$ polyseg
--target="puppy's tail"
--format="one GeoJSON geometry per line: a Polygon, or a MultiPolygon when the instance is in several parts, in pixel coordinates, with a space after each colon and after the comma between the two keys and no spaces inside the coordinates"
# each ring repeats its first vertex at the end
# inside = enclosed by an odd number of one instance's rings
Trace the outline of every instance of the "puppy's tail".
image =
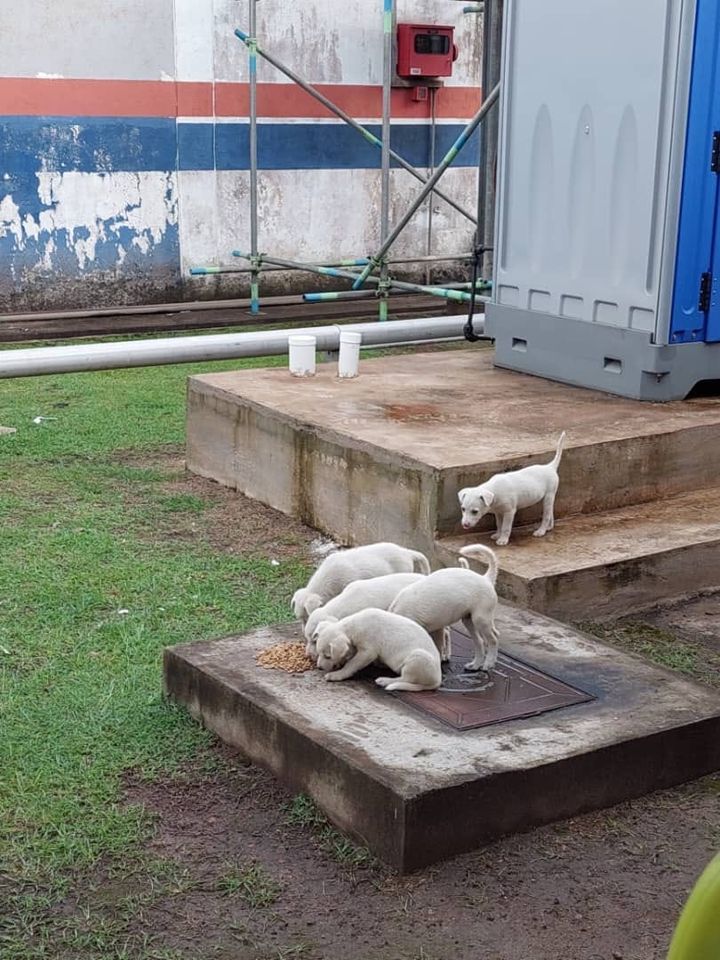
{"type": "Polygon", "coordinates": [[[564,442],[566,435],[565,431],[563,431],[559,439],[557,444],[555,456],[549,465],[557,471],[561,460],[563,450],[564,442]]]}
{"type": "Polygon", "coordinates": [[[431,566],[426,556],[422,552],[410,550],[409,552],[413,558],[414,568],[414,572],[415,572],[425,575],[429,575],[431,571],[431,566]]]}
{"type": "MultiPolygon", "coordinates": [[[[466,557],[478,557],[486,563],[488,568],[485,576],[494,587],[498,573],[498,564],[496,555],[493,550],[486,546],[481,544],[473,544],[461,548],[460,553],[466,557]]],[[[461,566],[463,565],[461,556],[460,562],[461,566]]]]}
{"type": "Polygon", "coordinates": [[[461,568],[465,569],[469,569],[469,564],[467,560],[463,557],[459,557],[458,560],[458,566],[461,568]]]}

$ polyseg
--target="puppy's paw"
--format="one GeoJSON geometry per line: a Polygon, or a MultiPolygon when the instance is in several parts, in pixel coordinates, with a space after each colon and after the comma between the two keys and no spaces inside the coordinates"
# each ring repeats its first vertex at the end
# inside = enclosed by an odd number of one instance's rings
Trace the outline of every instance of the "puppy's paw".
{"type": "Polygon", "coordinates": [[[490,539],[497,541],[498,537],[499,537],[499,533],[496,531],[490,535],[490,539]]]}
{"type": "Polygon", "coordinates": [[[325,674],[325,681],[330,682],[338,681],[342,679],[337,672],[329,672],[325,674]]]}
{"type": "Polygon", "coordinates": [[[498,536],[496,539],[496,545],[499,546],[504,546],[508,544],[509,542],[509,535],[508,537],[504,537],[498,536]]]}
{"type": "Polygon", "coordinates": [[[548,532],[547,529],[539,528],[533,532],[533,536],[536,537],[543,537],[548,532]]]}
{"type": "Polygon", "coordinates": [[[475,673],[480,672],[483,668],[482,664],[477,662],[474,660],[469,663],[465,664],[463,668],[464,671],[470,673],[475,673]]]}
{"type": "Polygon", "coordinates": [[[378,677],[375,681],[376,685],[385,688],[397,678],[391,677],[378,677]]]}

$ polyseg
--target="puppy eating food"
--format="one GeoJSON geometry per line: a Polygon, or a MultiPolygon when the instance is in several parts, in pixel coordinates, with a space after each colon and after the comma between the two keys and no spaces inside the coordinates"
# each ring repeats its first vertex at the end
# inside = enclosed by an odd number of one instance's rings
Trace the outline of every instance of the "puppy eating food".
{"type": "Polygon", "coordinates": [[[442,671],[439,652],[426,631],[416,623],[404,617],[385,611],[369,608],[338,621],[321,623],[315,632],[318,656],[318,667],[325,672],[327,681],[344,681],[378,660],[400,676],[376,678],[377,684],[389,691],[417,691],[437,689],[441,685],[442,671]]]}
{"type": "Polygon", "coordinates": [[[463,547],[460,553],[465,557],[479,557],[489,566],[485,574],[481,575],[467,568],[461,559],[460,567],[441,569],[403,589],[390,606],[389,611],[416,621],[432,635],[458,621],[462,621],[474,643],[475,655],[472,661],[464,666],[467,671],[491,670],[496,663],[498,651],[498,637],[494,622],[497,599],[495,587],[498,568],[497,559],[493,551],[484,545],[477,544],[463,547]]]}
{"type": "Polygon", "coordinates": [[[541,537],[554,528],[554,504],[559,484],[558,469],[562,454],[565,432],[559,438],[554,459],[550,463],[533,465],[514,471],[497,474],[479,486],[460,489],[458,496],[462,512],[462,524],[465,529],[473,528],[486,513],[491,512],[495,515],[497,530],[491,535],[499,547],[508,544],[516,511],[543,501],[543,514],[541,524],[534,532],[534,536],[541,537]]]}
{"type": "Polygon", "coordinates": [[[381,542],[340,551],[325,558],[306,585],[294,594],[291,603],[295,617],[305,623],[312,612],[339,594],[346,586],[354,581],[368,579],[394,573],[430,573],[429,561],[422,553],[391,543],[381,542]]]}
{"type": "Polygon", "coordinates": [[[353,582],[344,588],[341,593],[310,614],[304,628],[304,632],[307,642],[305,652],[311,659],[317,659],[316,647],[313,635],[320,624],[328,620],[340,620],[369,607],[386,611],[401,589],[421,579],[425,575],[414,573],[397,573],[353,582]]]}

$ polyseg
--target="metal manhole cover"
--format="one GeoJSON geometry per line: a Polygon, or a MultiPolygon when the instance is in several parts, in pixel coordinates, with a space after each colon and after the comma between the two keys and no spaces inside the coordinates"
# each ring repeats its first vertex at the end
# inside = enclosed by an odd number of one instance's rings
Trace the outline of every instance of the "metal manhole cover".
{"type": "Polygon", "coordinates": [[[468,636],[452,628],[452,660],[444,666],[442,687],[436,691],[419,693],[395,692],[394,696],[426,714],[445,723],[458,730],[469,730],[510,720],[531,717],[565,707],[593,701],[595,697],[507,655],[500,654],[497,665],[490,675],[464,673],[462,666],[472,658],[472,644],[468,636]]]}

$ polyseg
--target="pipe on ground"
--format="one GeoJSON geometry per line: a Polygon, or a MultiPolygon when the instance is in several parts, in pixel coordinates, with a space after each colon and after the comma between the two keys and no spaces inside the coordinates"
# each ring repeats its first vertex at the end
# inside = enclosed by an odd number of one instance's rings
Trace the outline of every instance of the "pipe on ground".
{"type": "MultiPolygon", "coordinates": [[[[0,379],[63,373],[91,371],[228,359],[281,355],[288,353],[288,336],[299,334],[310,334],[316,337],[318,351],[334,351],[339,349],[339,326],[330,325],[295,329],[138,340],[106,343],[82,344],[0,351],[0,379]]],[[[466,317],[462,315],[394,321],[381,324],[376,322],[343,325],[342,331],[355,331],[362,334],[362,347],[369,347],[461,338],[466,317]]]]}

